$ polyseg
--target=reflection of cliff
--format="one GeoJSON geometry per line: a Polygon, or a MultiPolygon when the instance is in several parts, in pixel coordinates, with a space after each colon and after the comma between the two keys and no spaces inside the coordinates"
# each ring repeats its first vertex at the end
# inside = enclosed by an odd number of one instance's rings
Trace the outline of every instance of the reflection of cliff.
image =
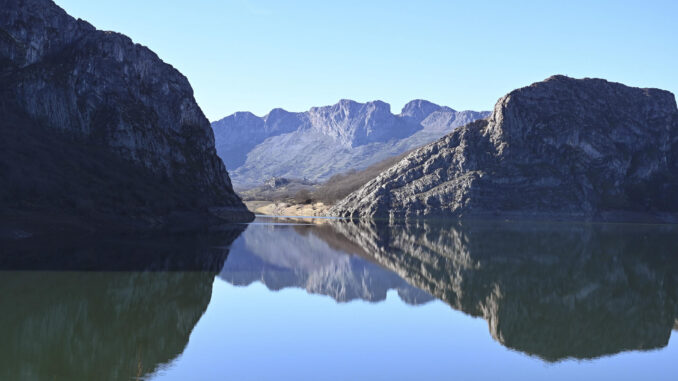
{"type": "Polygon", "coordinates": [[[361,257],[361,248],[346,238],[336,234],[331,227],[319,225],[249,225],[246,232],[233,245],[231,253],[219,277],[235,285],[247,285],[259,280],[271,290],[279,290],[288,287],[300,287],[311,293],[328,295],[340,302],[361,299],[374,302],[384,300],[389,289],[395,289],[404,301],[411,304],[420,304],[432,300],[431,296],[410,285],[397,275],[361,257]]]}
{"type": "MultiPolygon", "coordinates": [[[[130,240],[121,246],[109,243],[98,246],[93,244],[60,246],[59,252],[64,255],[72,252],[77,262],[57,267],[81,269],[93,266],[99,271],[5,271],[0,278],[0,337],[0,379],[114,380],[133,379],[146,375],[180,355],[187,344],[191,331],[209,305],[214,277],[221,268],[228,253],[228,247],[235,236],[235,232],[216,238],[210,237],[157,240],[135,240],[135,247],[130,240]],[[101,252],[107,258],[117,251],[120,265],[112,269],[121,271],[107,271],[106,266],[86,259],[101,252]]],[[[44,251],[49,252],[56,249],[47,247],[44,251]]],[[[47,267],[55,268],[56,262],[47,267]]]]}
{"type": "Polygon", "coordinates": [[[205,233],[175,233],[123,234],[107,235],[103,234],[77,235],[70,233],[60,235],[52,234],[20,239],[0,240],[3,249],[0,256],[0,270],[22,270],[35,271],[39,270],[114,271],[220,271],[228,253],[228,247],[243,230],[245,225],[224,225],[219,232],[205,233]]]}
{"type": "Polygon", "coordinates": [[[337,222],[333,224],[337,231],[351,238],[379,263],[396,272],[413,285],[431,293],[456,309],[487,320],[493,337],[506,346],[553,361],[569,357],[591,358],[626,350],[659,348],[666,345],[678,315],[678,233],[675,228],[664,226],[478,223],[456,226],[421,223],[395,226],[361,225],[337,222]]]}

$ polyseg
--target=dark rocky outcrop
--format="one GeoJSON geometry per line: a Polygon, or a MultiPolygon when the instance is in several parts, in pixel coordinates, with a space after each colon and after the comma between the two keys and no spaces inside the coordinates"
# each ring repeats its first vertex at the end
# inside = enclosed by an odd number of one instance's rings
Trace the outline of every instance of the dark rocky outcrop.
{"type": "Polygon", "coordinates": [[[0,5],[0,182],[0,209],[4,214],[71,215],[93,221],[117,221],[121,226],[156,227],[176,224],[184,213],[192,216],[191,226],[206,221],[205,215],[209,208],[218,207],[220,216],[229,219],[248,220],[252,218],[233,190],[223,163],[216,154],[213,135],[209,123],[194,100],[192,89],[186,78],[148,49],[117,33],[97,30],[87,22],[72,18],[50,0],[1,0],[0,5]]]}
{"type": "Polygon", "coordinates": [[[331,211],[334,215],[346,217],[375,217],[406,218],[427,216],[484,217],[493,216],[611,220],[649,219],[675,221],[678,210],[678,112],[673,94],[663,90],[634,88],[600,79],[574,79],[562,76],[556,76],[514,91],[499,99],[490,117],[459,128],[449,135],[414,152],[335,206],[331,211]]]}
{"type": "Polygon", "coordinates": [[[588,359],[630,350],[645,350],[661,348],[667,345],[678,314],[678,259],[675,252],[678,242],[678,232],[673,225],[657,225],[560,223],[468,222],[449,224],[416,221],[406,224],[354,223],[337,221],[332,224],[338,232],[362,247],[368,257],[399,275],[412,285],[430,293],[455,309],[487,320],[491,336],[503,345],[551,361],[569,358],[588,359]]]}
{"type": "Polygon", "coordinates": [[[260,185],[267,178],[276,177],[305,178],[314,181],[323,181],[338,173],[365,168],[386,158],[394,156],[431,142],[458,127],[480,118],[488,116],[490,112],[458,111],[423,100],[414,100],[405,105],[401,113],[396,115],[391,113],[390,105],[381,101],[361,103],[350,100],[342,100],[334,105],[312,108],[305,112],[289,112],[279,108],[260,118],[249,112],[238,112],[212,123],[215,135],[217,152],[230,169],[236,188],[249,188],[260,185]]]}

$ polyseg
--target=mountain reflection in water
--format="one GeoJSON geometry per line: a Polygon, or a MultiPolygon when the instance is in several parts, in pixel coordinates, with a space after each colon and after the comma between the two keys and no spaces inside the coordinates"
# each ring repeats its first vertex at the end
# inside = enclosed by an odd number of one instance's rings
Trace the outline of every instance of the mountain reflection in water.
{"type": "Polygon", "coordinates": [[[298,287],[313,293],[328,295],[338,302],[345,302],[357,299],[373,302],[384,301],[389,289],[394,289],[405,303],[415,305],[424,303],[434,299],[429,294],[408,284],[400,276],[370,261],[360,245],[356,244],[337,233],[335,228],[328,224],[317,225],[303,224],[276,224],[272,225],[253,225],[233,244],[232,253],[218,277],[234,285],[247,285],[259,280],[271,290],[278,290],[289,287],[298,287]]]}
{"type": "Polygon", "coordinates": [[[607,224],[484,222],[458,223],[423,221],[406,224],[355,223],[335,220],[321,225],[275,225],[250,227],[236,243],[220,277],[233,284],[247,284],[259,280],[273,290],[294,286],[316,293],[327,294],[339,302],[359,298],[371,301],[384,300],[387,289],[396,289],[405,302],[415,305],[429,300],[432,295],[454,308],[472,316],[487,319],[491,336],[505,346],[552,361],[568,358],[587,359],[624,351],[661,348],[667,345],[672,330],[678,322],[678,230],[675,226],[607,224]]]}
{"type": "MultiPolygon", "coordinates": [[[[326,295],[342,305],[353,300],[366,300],[372,310],[381,308],[389,290],[394,290],[411,311],[422,311],[434,298],[465,314],[487,320],[490,336],[506,347],[552,362],[568,358],[587,359],[628,351],[664,348],[678,323],[678,230],[675,226],[600,224],[479,222],[461,223],[424,221],[409,223],[356,223],[330,219],[321,224],[279,223],[284,220],[261,218],[255,223],[216,234],[144,238],[118,237],[27,239],[2,242],[0,286],[0,331],[0,379],[123,379],[170,378],[202,316],[208,316],[213,306],[221,311],[237,311],[242,306],[237,298],[220,298],[212,295],[214,283],[223,281],[239,287],[261,281],[270,291],[297,287],[309,293],[326,295]]],[[[291,308],[316,308],[317,302],[295,298],[291,308]]],[[[200,338],[195,345],[199,357],[214,351],[200,338]]],[[[210,341],[229,342],[229,337],[210,336],[214,326],[203,326],[210,341]]],[[[259,306],[261,316],[276,316],[275,307],[259,306]]],[[[411,329],[406,332],[389,331],[389,335],[408,337],[419,334],[411,329]]],[[[399,325],[399,314],[382,316],[399,325]]],[[[369,338],[355,336],[351,340],[358,343],[369,338]]],[[[450,319],[448,315],[438,313],[435,319],[450,319]]],[[[202,375],[198,369],[190,368],[189,374],[202,375]]]]}
{"type": "Polygon", "coordinates": [[[409,283],[426,291],[458,310],[487,319],[492,337],[506,346],[551,361],[570,357],[584,359],[630,350],[656,349],[666,346],[678,318],[678,232],[675,226],[542,223],[481,223],[451,224],[420,222],[418,223],[389,225],[334,223],[336,231],[362,247],[374,261],[399,274],[409,283]]]}

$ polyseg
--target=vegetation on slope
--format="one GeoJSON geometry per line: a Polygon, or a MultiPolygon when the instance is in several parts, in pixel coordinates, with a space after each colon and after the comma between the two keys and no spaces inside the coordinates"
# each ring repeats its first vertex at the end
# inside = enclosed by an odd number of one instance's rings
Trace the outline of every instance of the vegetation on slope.
{"type": "Polygon", "coordinates": [[[320,184],[310,195],[312,200],[320,201],[326,204],[333,204],[344,198],[364,185],[385,170],[394,165],[410,153],[409,151],[402,154],[385,159],[359,171],[353,170],[340,174],[334,175],[324,183],[320,184]]]}
{"type": "Polygon", "coordinates": [[[331,205],[335,203],[361,187],[374,178],[383,171],[395,164],[412,151],[408,151],[402,154],[385,159],[362,170],[353,170],[343,173],[334,175],[324,183],[316,184],[303,180],[296,179],[274,178],[268,180],[264,185],[239,192],[244,201],[260,201],[283,202],[298,204],[309,204],[320,202],[326,205],[331,205]]]}

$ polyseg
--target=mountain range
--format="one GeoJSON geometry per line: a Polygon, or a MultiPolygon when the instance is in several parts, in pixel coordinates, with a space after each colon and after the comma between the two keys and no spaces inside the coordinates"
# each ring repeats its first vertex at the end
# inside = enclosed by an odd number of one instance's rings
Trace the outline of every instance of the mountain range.
{"type": "Polygon", "coordinates": [[[436,140],[460,126],[488,116],[490,112],[458,111],[423,100],[413,100],[405,105],[400,114],[393,114],[389,104],[379,101],[360,103],[350,100],[340,100],[336,105],[315,107],[305,112],[290,112],[277,108],[261,118],[249,112],[238,112],[212,123],[217,151],[229,170],[235,187],[242,189],[257,186],[272,177],[298,178],[318,182],[326,180],[333,175],[354,169],[359,170],[389,157],[394,156],[436,140]]]}

